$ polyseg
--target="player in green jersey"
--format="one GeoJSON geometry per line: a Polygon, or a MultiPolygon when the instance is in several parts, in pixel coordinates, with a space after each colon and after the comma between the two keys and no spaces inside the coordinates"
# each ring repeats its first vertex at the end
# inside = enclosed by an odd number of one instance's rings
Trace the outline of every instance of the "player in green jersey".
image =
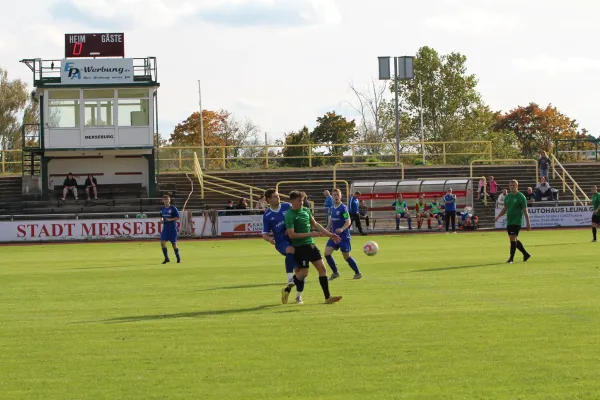
{"type": "Polygon", "coordinates": [[[306,277],[307,277],[309,269],[309,262],[313,264],[319,273],[319,281],[323,291],[326,303],[334,303],[341,300],[343,296],[331,296],[329,290],[327,272],[320,251],[314,244],[313,237],[322,236],[326,236],[332,239],[335,244],[339,243],[341,239],[337,234],[329,232],[323,226],[316,222],[310,210],[303,206],[303,193],[295,190],[289,193],[291,207],[287,212],[285,218],[285,223],[288,235],[292,241],[297,268],[296,273],[293,277],[297,292],[296,303],[302,304],[302,294],[306,277]],[[312,232],[312,227],[316,230],[312,232]]]}
{"type": "Polygon", "coordinates": [[[527,208],[527,200],[525,196],[518,191],[518,182],[514,179],[509,182],[509,193],[505,196],[504,206],[498,215],[495,219],[497,221],[506,213],[506,227],[510,241],[510,257],[506,263],[513,264],[514,256],[517,248],[523,255],[523,261],[526,262],[531,256],[525,249],[523,245],[518,239],[519,232],[523,223],[523,217],[525,217],[526,227],[529,232],[531,228],[530,220],[527,208]]]}
{"type": "Polygon", "coordinates": [[[592,242],[597,242],[597,225],[600,224],[600,192],[598,192],[597,186],[592,186],[592,203],[593,207],[592,216],[592,228],[593,238],[592,242]]]}

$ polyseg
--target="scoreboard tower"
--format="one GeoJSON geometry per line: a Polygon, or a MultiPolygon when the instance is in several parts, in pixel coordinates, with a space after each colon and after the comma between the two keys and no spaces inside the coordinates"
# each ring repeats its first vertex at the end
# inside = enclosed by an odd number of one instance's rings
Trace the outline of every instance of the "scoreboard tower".
{"type": "Polygon", "coordinates": [[[155,195],[156,180],[155,173],[155,146],[158,142],[157,91],[160,85],[157,80],[157,63],[155,57],[137,58],[125,58],[125,33],[84,33],[80,34],[65,34],[65,48],[64,57],[58,60],[26,59],[20,60],[33,71],[34,94],[39,104],[39,123],[23,125],[23,176],[24,192],[41,193],[43,198],[47,198],[54,186],[60,186],[66,175],[71,171],[81,186],[89,173],[96,176],[99,184],[141,183],[151,197],[155,195]]]}

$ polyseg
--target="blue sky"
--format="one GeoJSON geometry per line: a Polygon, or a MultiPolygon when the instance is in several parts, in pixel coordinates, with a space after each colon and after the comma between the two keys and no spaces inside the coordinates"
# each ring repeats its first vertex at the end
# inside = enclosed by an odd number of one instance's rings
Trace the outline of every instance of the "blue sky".
{"type": "Polygon", "coordinates": [[[413,55],[420,46],[428,45],[443,53],[457,51],[467,55],[469,72],[476,74],[484,101],[494,109],[506,111],[533,101],[543,106],[551,103],[597,137],[600,133],[600,118],[597,108],[600,90],[600,49],[595,45],[600,32],[596,19],[600,11],[600,3],[577,0],[568,2],[552,0],[504,1],[434,0],[422,2],[371,0],[170,0],[30,0],[12,3],[11,18],[0,24],[0,65],[8,70],[10,78],[21,77],[31,84],[32,76],[28,69],[17,61],[24,58],[60,59],[63,55],[64,33],[87,32],[125,32],[126,55],[133,57],[157,56],[159,71],[159,115],[162,134],[167,136],[174,126],[198,108],[197,80],[202,79],[203,105],[206,109],[227,109],[241,119],[249,118],[273,139],[305,125],[314,126],[316,118],[331,110],[355,118],[347,102],[354,101],[349,82],[363,89],[377,74],[377,56],[413,55]]]}

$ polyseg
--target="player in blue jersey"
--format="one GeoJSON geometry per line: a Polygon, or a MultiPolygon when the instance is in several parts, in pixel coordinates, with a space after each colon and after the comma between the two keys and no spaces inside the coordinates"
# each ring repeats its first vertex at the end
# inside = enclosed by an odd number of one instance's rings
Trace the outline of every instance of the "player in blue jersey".
{"type": "Polygon", "coordinates": [[[264,240],[274,245],[276,249],[281,255],[285,256],[285,267],[287,275],[288,284],[286,288],[282,289],[282,303],[286,305],[291,290],[295,285],[293,277],[296,266],[296,262],[294,256],[294,248],[289,237],[286,235],[285,215],[292,205],[286,202],[281,202],[279,194],[275,189],[270,189],[265,192],[265,197],[270,207],[265,212],[263,216],[263,229],[262,236],[264,240]]]}
{"type": "Polygon", "coordinates": [[[162,250],[165,258],[162,264],[170,262],[169,255],[168,257],[167,241],[171,242],[177,259],[177,263],[181,262],[179,250],[177,245],[178,229],[177,223],[180,218],[180,214],[177,208],[170,204],[171,200],[169,195],[163,195],[163,201],[164,205],[160,210],[162,226],[161,237],[160,236],[162,250]]]}
{"type": "Polygon", "coordinates": [[[332,192],[332,196],[334,201],[334,205],[331,209],[331,215],[327,229],[328,230],[340,236],[341,240],[337,245],[331,238],[327,243],[324,254],[327,262],[333,273],[328,280],[337,279],[340,275],[336,263],[332,256],[333,251],[340,249],[344,258],[355,274],[353,279],[361,279],[362,275],[355,260],[351,257],[351,239],[350,228],[352,221],[347,206],[342,203],[342,195],[341,190],[336,188],[332,192]]]}

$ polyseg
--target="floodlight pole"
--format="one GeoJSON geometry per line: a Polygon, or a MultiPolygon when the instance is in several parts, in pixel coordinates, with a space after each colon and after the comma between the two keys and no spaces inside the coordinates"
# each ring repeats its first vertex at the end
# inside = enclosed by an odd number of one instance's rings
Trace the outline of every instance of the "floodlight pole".
{"type": "Polygon", "coordinates": [[[199,99],[200,121],[200,131],[201,139],[202,161],[202,168],[206,170],[205,153],[204,133],[203,124],[203,113],[201,95],[201,87],[200,80],[198,80],[198,89],[199,99]]]}
{"type": "Polygon", "coordinates": [[[395,105],[395,125],[396,135],[395,133],[396,144],[395,161],[398,162],[400,158],[400,140],[399,117],[398,84],[398,57],[394,57],[394,83],[395,105]]]}

